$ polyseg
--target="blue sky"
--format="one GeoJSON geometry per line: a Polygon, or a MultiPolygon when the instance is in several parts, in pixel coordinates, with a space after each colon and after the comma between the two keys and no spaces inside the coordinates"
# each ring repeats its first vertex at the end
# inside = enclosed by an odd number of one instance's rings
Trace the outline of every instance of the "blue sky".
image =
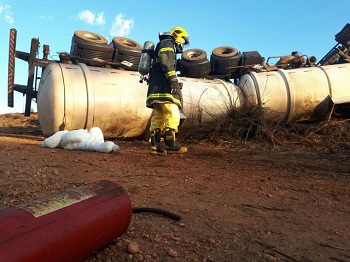
{"type": "MultiPolygon", "coordinates": [[[[7,83],[9,30],[14,27],[17,31],[17,44],[16,49],[20,51],[29,52],[32,38],[39,38],[41,47],[45,44],[50,45],[50,59],[58,60],[58,52],[70,52],[71,40],[75,30],[87,30],[104,36],[109,40],[116,36],[122,36],[130,38],[142,44],[148,40],[157,43],[159,31],[168,31],[175,26],[180,26],[186,29],[190,36],[190,48],[199,48],[205,50],[209,57],[213,49],[220,46],[232,46],[242,52],[247,51],[257,51],[266,58],[273,56],[289,55],[293,51],[298,51],[309,56],[313,55],[319,60],[336,44],[334,37],[350,20],[349,12],[350,8],[350,0],[339,0],[335,1],[323,0],[254,0],[246,1],[238,0],[192,1],[164,1],[154,0],[149,2],[141,0],[87,0],[57,1],[49,0],[43,1],[33,0],[29,1],[7,0],[0,0],[0,114],[11,112],[24,112],[25,99],[20,93],[15,92],[14,108],[7,107],[7,83]]],[[[16,58],[15,84],[26,84],[27,80],[28,64],[16,58]]],[[[40,48],[38,57],[42,58],[42,48],[40,48]]]]}

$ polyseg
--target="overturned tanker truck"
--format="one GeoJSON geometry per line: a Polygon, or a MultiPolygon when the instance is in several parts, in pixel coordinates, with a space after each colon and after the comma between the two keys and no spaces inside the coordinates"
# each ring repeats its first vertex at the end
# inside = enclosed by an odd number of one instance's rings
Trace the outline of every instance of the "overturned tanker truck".
{"type": "MultiPolygon", "coordinates": [[[[114,37],[110,44],[105,38],[98,34],[86,31],[74,31],[70,53],[59,53],[59,61],[47,59],[50,51],[48,45],[43,45],[43,59],[37,58],[40,43],[38,39],[32,38],[30,53],[16,51],[17,30],[11,28],[9,46],[8,106],[13,107],[13,91],[22,92],[26,97],[25,115],[29,117],[32,100],[37,103],[39,121],[44,135],[49,136],[60,130],[89,129],[93,127],[100,127],[106,137],[144,138],[147,133],[152,111],[145,106],[147,86],[144,82],[147,78],[147,71],[140,70],[143,60],[154,43],[148,41],[142,46],[134,40],[123,37],[114,37]],[[15,57],[28,62],[29,73],[27,85],[14,84],[15,57]]],[[[215,48],[209,58],[203,49],[190,49],[184,52],[178,61],[179,81],[182,82],[183,112],[186,118],[186,125],[213,121],[225,115],[233,109],[252,104],[269,109],[266,117],[284,122],[307,121],[322,121],[330,119],[334,115],[350,116],[350,23],[346,25],[335,37],[337,44],[316,64],[316,57],[303,55],[296,51],[287,56],[270,57],[266,60],[256,51],[239,52],[235,47],[223,46],[215,48]],[[274,64],[269,64],[270,58],[280,59],[274,64]]]]}

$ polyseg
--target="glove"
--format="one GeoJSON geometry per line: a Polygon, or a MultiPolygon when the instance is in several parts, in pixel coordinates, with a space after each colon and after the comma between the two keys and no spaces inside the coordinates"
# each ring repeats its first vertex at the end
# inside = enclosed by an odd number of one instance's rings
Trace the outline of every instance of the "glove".
{"type": "Polygon", "coordinates": [[[171,94],[174,96],[179,96],[181,92],[182,84],[183,83],[179,83],[177,79],[176,79],[170,82],[171,91],[171,94]]]}

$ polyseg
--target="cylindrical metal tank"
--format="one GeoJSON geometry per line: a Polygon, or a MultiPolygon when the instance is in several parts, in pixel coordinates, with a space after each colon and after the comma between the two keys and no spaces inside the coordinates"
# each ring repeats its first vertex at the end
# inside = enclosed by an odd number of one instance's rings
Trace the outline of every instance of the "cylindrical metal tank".
{"type": "MultiPolygon", "coordinates": [[[[97,67],[89,67],[84,64],[77,65],[58,63],[52,63],[45,68],[38,88],[37,103],[39,120],[44,136],[50,136],[60,130],[89,129],[93,127],[100,127],[106,137],[139,137],[146,131],[152,110],[146,107],[147,85],[139,82],[140,76],[138,72],[97,67]]],[[[229,81],[199,79],[179,77],[179,81],[183,83],[183,111],[189,121],[210,121],[222,114],[227,114],[229,107],[240,105],[242,97],[238,87],[229,81]]]]}
{"type": "Polygon", "coordinates": [[[244,101],[241,93],[237,86],[230,82],[218,79],[210,80],[205,79],[183,78],[178,78],[183,84],[182,95],[183,93],[183,110],[189,122],[201,123],[202,122],[210,122],[219,118],[227,114],[230,109],[240,106],[244,101]]]}
{"type": "Polygon", "coordinates": [[[130,224],[132,216],[132,209],[130,199],[125,190],[112,181],[102,180],[86,186],[77,187],[14,207],[5,208],[0,210],[0,260],[8,262],[15,261],[81,261],[95,251],[100,249],[125,232],[130,224]]]}
{"type": "Polygon", "coordinates": [[[152,58],[152,54],[154,51],[154,43],[150,41],[146,41],[143,46],[139,64],[138,67],[138,72],[142,75],[140,76],[144,76],[148,75],[151,67],[152,58]]]}
{"type": "Polygon", "coordinates": [[[115,135],[120,136],[131,137],[138,136],[147,124],[152,111],[145,108],[145,99],[148,86],[139,84],[139,73],[114,69],[107,69],[99,67],[89,67],[84,64],[72,65],[71,64],[51,63],[44,71],[39,85],[37,99],[37,104],[39,120],[44,135],[49,136],[61,130],[89,129],[93,127],[100,127],[105,136],[115,135]]]}
{"type": "Polygon", "coordinates": [[[257,104],[268,109],[268,117],[281,121],[291,122],[299,120],[308,120],[313,121],[320,120],[324,120],[328,118],[332,109],[333,104],[350,102],[350,64],[341,64],[318,67],[310,67],[286,70],[280,69],[276,71],[262,72],[257,73],[253,72],[242,76],[239,82],[239,86],[243,93],[245,98],[245,104],[250,103],[257,104]]]}
{"type": "Polygon", "coordinates": [[[342,64],[326,66],[321,67],[326,75],[329,82],[330,88],[330,94],[332,101],[336,104],[350,103],[350,63],[345,63],[347,64],[342,64]]]}

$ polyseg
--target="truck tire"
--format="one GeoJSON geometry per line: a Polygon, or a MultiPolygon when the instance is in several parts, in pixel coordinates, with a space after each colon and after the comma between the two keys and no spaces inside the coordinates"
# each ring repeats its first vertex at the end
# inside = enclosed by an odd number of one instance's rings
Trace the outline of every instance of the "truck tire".
{"type": "Polygon", "coordinates": [[[236,56],[238,54],[238,50],[236,48],[228,46],[221,46],[223,47],[218,47],[214,49],[213,48],[212,55],[223,58],[230,58],[236,56]]]}
{"type": "Polygon", "coordinates": [[[220,47],[214,48],[210,57],[211,69],[213,75],[222,75],[223,78],[230,78],[232,74],[233,73],[237,71],[237,70],[238,69],[233,67],[237,67],[241,58],[241,55],[236,48],[228,46],[222,46],[220,47]]]}
{"type": "Polygon", "coordinates": [[[203,60],[205,61],[197,62],[191,62],[184,60],[180,59],[182,60],[179,60],[179,70],[182,76],[194,78],[208,78],[211,69],[211,65],[208,59],[203,60]]]}
{"type": "Polygon", "coordinates": [[[121,52],[127,53],[131,53],[135,52],[137,53],[141,53],[142,49],[142,45],[137,42],[131,39],[123,37],[114,37],[112,41],[116,49],[117,49],[121,52]]]}
{"type": "Polygon", "coordinates": [[[106,66],[106,62],[112,61],[113,57],[114,49],[112,44],[108,44],[108,40],[102,36],[88,31],[79,30],[74,32],[72,39],[70,55],[76,62],[81,62],[86,64],[90,66],[95,66],[99,67],[106,66]]]}
{"type": "Polygon", "coordinates": [[[107,44],[108,40],[104,37],[98,34],[88,31],[80,30],[78,30],[74,32],[74,36],[78,38],[87,42],[95,43],[100,44],[107,44]]]}
{"type": "Polygon", "coordinates": [[[207,60],[207,55],[206,51],[205,51],[201,49],[189,49],[182,53],[181,58],[182,60],[190,62],[200,63],[206,60],[207,60]]]}
{"type": "Polygon", "coordinates": [[[115,52],[113,61],[121,63],[121,62],[126,61],[132,64],[132,66],[130,67],[126,65],[122,65],[122,66],[125,70],[136,71],[138,70],[138,68],[141,56],[142,50],[142,46],[137,42],[131,39],[123,37],[114,37],[112,41],[114,46],[115,52]]]}

